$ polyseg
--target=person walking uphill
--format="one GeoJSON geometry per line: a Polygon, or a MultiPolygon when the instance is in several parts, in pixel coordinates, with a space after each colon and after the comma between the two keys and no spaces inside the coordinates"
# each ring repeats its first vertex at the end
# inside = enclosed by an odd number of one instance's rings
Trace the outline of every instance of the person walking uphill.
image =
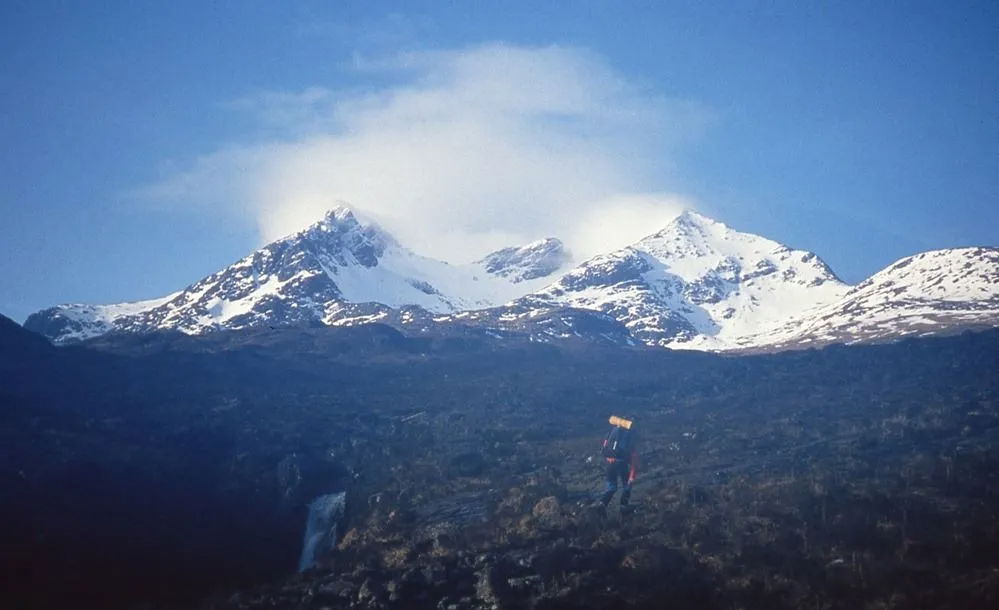
{"type": "Polygon", "coordinates": [[[633,418],[622,418],[612,415],[609,420],[612,428],[603,442],[602,453],[607,460],[606,479],[606,489],[601,499],[601,503],[604,508],[610,503],[618,488],[619,479],[623,487],[620,502],[622,508],[628,507],[632,488],[632,484],[636,477],[639,464],[633,418]]]}

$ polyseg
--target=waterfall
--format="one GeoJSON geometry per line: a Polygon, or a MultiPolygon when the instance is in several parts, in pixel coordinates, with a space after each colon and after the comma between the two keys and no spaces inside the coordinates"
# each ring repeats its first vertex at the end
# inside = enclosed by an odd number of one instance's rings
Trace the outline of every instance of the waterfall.
{"type": "Polygon", "coordinates": [[[309,505],[309,510],[306,525],[302,551],[299,563],[299,571],[302,572],[314,566],[322,555],[333,548],[337,541],[337,526],[344,513],[346,492],[340,492],[317,497],[309,505]]]}

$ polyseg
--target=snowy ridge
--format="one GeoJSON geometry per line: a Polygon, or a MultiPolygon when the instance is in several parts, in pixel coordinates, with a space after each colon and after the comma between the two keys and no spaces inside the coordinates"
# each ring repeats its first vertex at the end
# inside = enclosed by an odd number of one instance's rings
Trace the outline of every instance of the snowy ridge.
{"type": "Polygon", "coordinates": [[[931,251],[901,259],[853,288],[839,300],[824,306],[806,316],[792,320],[764,336],[755,338],[756,343],[775,347],[818,346],[834,343],[849,343],[884,341],[911,335],[924,336],[999,326],[999,248],[974,247],[931,251]]]}
{"type": "MultiPolygon", "coordinates": [[[[527,255],[540,249],[535,245],[509,251],[522,253],[513,264],[498,267],[506,273],[494,274],[479,264],[457,266],[414,254],[373,223],[359,220],[351,209],[341,205],[327,213],[323,219],[303,230],[276,241],[179,292],[160,299],[121,305],[59,306],[33,314],[24,325],[62,343],[83,340],[109,332],[148,332],[158,330],[176,330],[189,334],[266,325],[341,324],[346,303],[375,303],[392,308],[415,306],[437,314],[489,307],[523,295],[550,280],[545,278],[559,269],[551,263],[554,251],[561,251],[561,243],[553,239],[534,260],[527,255]]],[[[374,313],[366,321],[378,320],[374,313]]]]}
{"type": "Polygon", "coordinates": [[[40,322],[44,319],[45,327],[34,325],[25,327],[54,339],[58,338],[57,342],[65,343],[83,340],[112,331],[116,321],[160,306],[178,296],[181,292],[176,292],[164,297],[148,300],[105,305],[77,304],[68,304],[47,309],[32,315],[29,320],[35,319],[40,322]]]}
{"type": "Polygon", "coordinates": [[[716,351],[766,351],[845,343],[888,341],[908,335],[944,334],[999,325],[999,248],[967,248],[931,251],[902,259],[855,287],[843,283],[817,255],[734,229],[693,211],[684,212],[659,231],[627,247],[597,256],[572,268],[570,255],[560,240],[550,237],[519,247],[503,248],[473,263],[453,265],[413,253],[380,228],[341,205],[313,225],[270,244],[180,291],[160,299],[113,305],[61,305],[31,315],[24,326],[62,344],[110,333],[175,330],[190,334],[262,326],[313,325],[346,326],[377,322],[417,333],[464,333],[473,327],[498,340],[513,333],[539,341],[583,340],[624,345],[640,342],[659,347],[716,351]]]}
{"type": "Polygon", "coordinates": [[[520,247],[512,247],[501,249],[474,263],[484,269],[486,273],[508,279],[515,284],[527,281],[546,278],[567,265],[571,258],[561,241],[556,238],[549,237],[520,247]]]}
{"type": "Polygon", "coordinates": [[[544,290],[521,299],[519,304],[528,308],[559,305],[600,310],[623,322],[636,337],[649,344],[675,348],[722,350],[738,348],[748,337],[841,296],[849,290],[818,257],[811,253],[790,248],[761,237],[732,230],[724,224],[688,210],[662,230],[626,248],[589,260],[544,290]]]}

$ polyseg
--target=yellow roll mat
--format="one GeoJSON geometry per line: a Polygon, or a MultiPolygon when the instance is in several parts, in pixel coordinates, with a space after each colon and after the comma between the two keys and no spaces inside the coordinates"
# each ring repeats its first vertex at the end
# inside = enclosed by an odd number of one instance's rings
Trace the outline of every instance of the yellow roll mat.
{"type": "Polygon", "coordinates": [[[621,427],[625,429],[630,429],[633,423],[632,421],[616,416],[612,415],[609,419],[609,423],[613,425],[621,427]]]}

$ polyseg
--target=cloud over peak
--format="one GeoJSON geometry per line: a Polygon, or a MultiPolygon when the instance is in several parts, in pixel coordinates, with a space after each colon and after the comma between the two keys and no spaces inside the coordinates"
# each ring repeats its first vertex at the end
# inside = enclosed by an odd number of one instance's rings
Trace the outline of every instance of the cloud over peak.
{"type": "Polygon", "coordinates": [[[560,47],[522,47],[494,44],[465,49],[408,53],[374,61],[357,59],[354,69],[381,85],[343,91],[314,86],[299,92],[264,92],[230,103],[232,111],[251,112],[261,129],[251,142],[225,144],[141,191],[144,198],[255,218],[264,242],[298,230],[343,200],[365,211],[417,252],[457,262],[475,259],[494,249],[551,235],[561,236],[580,257],[632,242],[658,227],[689,203],[674,195],[661,194],[670,187],[670,162],[678,145],[701,131],[710,114],[695,103],[669,99],[643,89],[585,50],[560,47]]]}

